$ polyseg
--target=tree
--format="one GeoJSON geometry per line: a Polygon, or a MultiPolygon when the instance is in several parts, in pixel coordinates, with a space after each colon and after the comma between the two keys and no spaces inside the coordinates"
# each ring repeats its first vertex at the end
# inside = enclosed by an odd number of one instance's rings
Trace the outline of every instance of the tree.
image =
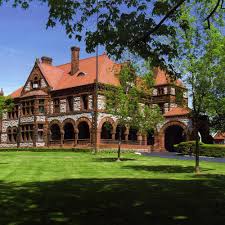
{"type": "MultiPolygon", "coordinates": [[[[224,84],[225,76],[224,65],[225,59],[224,55],[225,43],[225,38],[217,28],[213,27],[207,31],[204,39],[201,38],[200,30],[196,26],[192,26],[183,33],[183,37],[184,42],[182,47],[181,64],[182,70],[186,77],[186,81],[190,88],[192,100],[192,123],[195,141],[195,172],[200,173],[199,160],[199,138],[198,134],[199,130],[199,120],[202,115],[207,115],[212,117],[216,116],[216,112],[224,114],[225,90],[224,84]],[[221,110],[217,111],[219,107],[221,110]]],[[[188,19],[194,23],[196,22],[196,18],[192,17],[188,19]]],[[[188,18],[187,13],[185,18],[188,18]]]]}
{"type": "Polygon", "coordinates": [[[122,130],[123,126],[131,126],[139,130],[140,134],[146,135],[148,130],[155,129],[157,124],[163,121],[163,117],[160,112],[159,107],[151,105],[150,101],[148,106],[144,103],[147,103],[147,99],[145,99],[151,92],[146,91],[150,91],[151,79],[152,81],[151,73],[147,73],[142,77],[137,77],[135,68],[130,64],[126,64],[122,66],[119,76],[120,82],[120,87],[114,87],[108,86],[104,93],[106,97],[106,111],[116,117],[119,125],[118,153],[118,161],[120,161],[121,149],[122,134],[122,130]]]}
{"type": "MultiPolygon", "coordinates": [[[[126,50],[145,59],[151,57],[152,66],[159,66],[171,73],[175,72],[173,68],[172,60],[179,55],[178,46],[180,40],[176,39],[179,31],[185,29],[190,26],[189,21],[182,19],[181,7],[190,8],[189,13],[199,17],[199,26],[209,28],[218,18],[223,19],[224,15],[223,6],[224,8],[224,0],[131,0],[54,0],[39,0],[40,3],[47,3],[49,8],[49,17],[47,23],[47,27],[54,27],[58,22],[62,24],[67,34],[70,38],[74,38],[80,41],[81,39],[85,40],[87,52],[94,52],[97,45],[103,45],[106,49],[107,53],[116,57],[117,59],[121,57],[126,50]],[[98,14],[98,26],[93,26],[97,20],[98,14]],[[89,30],[87,27],[91,27],[89,30]]],[[[33,0],[13,0],[13,7],[20,6],[26,10],[33,0]]],[[[0,0],[0,4],[4,2],[12,2],[7,0],[0,0]]]]}
{"type": "Polygon", "coordinates": [[[14,105],[12,98],[3,96],[0,96],[0,118],[2,117],[3,113],[5,113],[11,111],[14,105]]]}

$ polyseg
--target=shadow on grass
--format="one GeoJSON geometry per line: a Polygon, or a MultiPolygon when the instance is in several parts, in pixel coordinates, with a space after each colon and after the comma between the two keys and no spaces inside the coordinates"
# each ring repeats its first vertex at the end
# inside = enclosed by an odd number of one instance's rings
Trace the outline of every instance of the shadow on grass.
{"type": "Polygon", "coordinates": [[[74,179],[57,181],[26,183],[22,184],[0,182],[0,224],[29,225],[61,224],[70,225],[137,225],[158,225],[167,224],[171,225],[202,224],[206,225],[219,224],[223,224],[225,217],[224,211],[225,205],[225,177],[217,175],[205,175],[196,179],[190,180],[154,179],[74,179]]]}
{"type": "MultiPolygon", "coordinates": [[[[104,158],[99,158],[93,159],[94,161],[99,162],[113,162],[117,161],[117,158],[106,157],[104,158]]],[[[134,161],[137,159],[127,158],[121,158],[120,161],[134,161]]]]}
{"type": "MultiPolygon", "coordinates": [[[[134,165],[128,165],[130,166],[125,166],[122,168],[137,170],[147,171],[163,173],[193,173],[194,171],[194,167],[192,166],[185,166],[187,167],[180,166],[162,165],[154,166],[134,165]]],[[[211,170],[213,169],[207,169],[201,168],[202,173],[203,172],[206,172],[211,170]]]]}

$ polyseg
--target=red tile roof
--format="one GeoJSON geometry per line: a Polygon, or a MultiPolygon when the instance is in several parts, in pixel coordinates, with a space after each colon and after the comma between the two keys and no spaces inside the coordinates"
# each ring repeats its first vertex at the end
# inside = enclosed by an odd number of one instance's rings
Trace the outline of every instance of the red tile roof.
{"type": "Polygon", "coordinates": [[[189,114],[191,110],[188,108],[176,107],[174,108],[173,108],[169,111],[164,114],[165,117],[169,117],[178,116],[188,115],[189,114]]]}
{"type": "Polygon", "coordinates": [[[45,92],[41,90],[33,90],[35,91],[31,91],[24,94],[23,97],[36,96],[45,96],[49,95],[45,92]]]}
{"type": "Polygon", "coordinates": [[[179,79],[178,79],[174,81],[172,81],[172,80],[167,73],[159,68],[155,68],[154,71],[155,82],[155,86],[165,85],[175,83],[173,84],[177,85],[181,87],[185,87],[184,86],[181,80],[179,79]]]}
{"type": "Polygon", "coordinates": [[[9,97],[16,98],[17,98],[21,96],[21,93],[23,89],[23,87],[21,87],[15,91],[9,95],[11,96],[9,97]]]}
{"type": "Polygon", "coordinates": [[[225,133],[217,132],[215,136],[214,137],[215,140],[224,140],[225,138],[225,133]]]}

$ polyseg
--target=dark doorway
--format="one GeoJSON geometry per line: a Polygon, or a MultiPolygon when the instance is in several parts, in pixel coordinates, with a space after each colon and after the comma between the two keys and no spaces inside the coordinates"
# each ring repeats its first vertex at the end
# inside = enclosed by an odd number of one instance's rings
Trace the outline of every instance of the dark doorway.
{"type": "Polygon", "coordinates": [[[169,126],[165,131],[165,147],[167,151],[174,152],[175,150],[173,146],[175,144],[177,144],[186,140],[186,136],[183,128],[177,125],[171,125],[173,126],[169,126]]]}
{"type": "Polygon", "coordinates": [[[112,127],[111,123],[107,122],[106,122],[102,125],[101,134],[101,139],[112,139],[112,127]]]}
{"type": "Polygon", "coordinates": [[[154,130],[150,130],[152,131],[148,131],[147,136],[147,145],[154,145],[154,130]]]}
{"type": "Polygon", "coordinates": [[[58,124],[53,124],[50,129],[51,131],[51,140],[53,141],[57,141],[61,139],[61,135],[60,128],[58,124]]]}
{"type": "MultiPolygon", "coordinates": [[[[117,125],[116,129],[116,133],[115,138],[117,140],[119,140],[119,134],[121,125],[117,125]]],[[[124,126],[122,126],[121,139],[121,140],[125,140],[125,135],[126,127],[124,126]]]]}
{"type": "Polygon", "coordinates": [[[83,121],[84,122],[80,122],[78,126],[79,133],[78,135],[78,139],[90,139],[90,135],[89,126],[87,122],[83,121]]]}
{"type": "Polygon", "coordinates": [[[64,140],[74,140],[75,135],[74,128],[72,123],[66,123],[64,127],[64,140]]]}
{"type": "Polygon", "coordinates": [[[128,140],[133,141],[137,141],[137,129],[131,127],[129,130],[128,140]]]}

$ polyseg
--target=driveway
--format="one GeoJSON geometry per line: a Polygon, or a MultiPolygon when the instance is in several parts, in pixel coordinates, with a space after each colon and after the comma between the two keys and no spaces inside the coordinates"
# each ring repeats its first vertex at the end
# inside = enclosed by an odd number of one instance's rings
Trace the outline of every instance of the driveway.
{"type": "MultiPolygon", "coordinates": [[[[175,152],[150,152],[152,153],[141,152],[142,155],[153,157],[168,158],[182,160],[193,160],[196,158],[193,156],[184,156],[179,154],[175,152]]],[[[200,156],[200,160],[202,161],[213,162],[221,163],[225,163],[225,158],[216,158],[210,157],[200,156]]]]}

